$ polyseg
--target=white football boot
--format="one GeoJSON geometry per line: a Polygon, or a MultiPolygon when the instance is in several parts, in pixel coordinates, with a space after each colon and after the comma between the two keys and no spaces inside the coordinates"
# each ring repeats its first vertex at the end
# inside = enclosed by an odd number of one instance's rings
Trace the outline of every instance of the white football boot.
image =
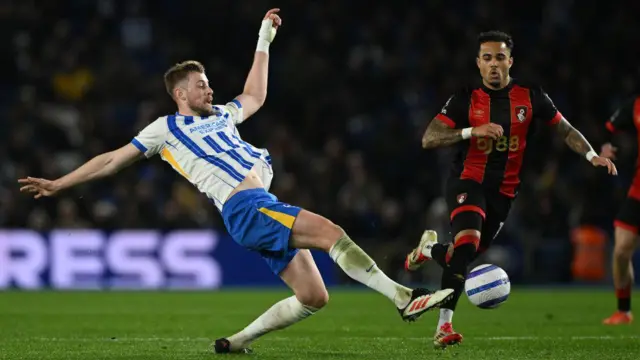
{"type": "Polygon", "coordinates": [[[418,269],[427,261],[432,260],[431,251],[434,245],[438,243],[438,237],[436,232],[432,230],[426,230],[422,235],[419,245],[410,252],[407,256],[405,262],[405,270],[410,271],[414,271],[418,269]]]}

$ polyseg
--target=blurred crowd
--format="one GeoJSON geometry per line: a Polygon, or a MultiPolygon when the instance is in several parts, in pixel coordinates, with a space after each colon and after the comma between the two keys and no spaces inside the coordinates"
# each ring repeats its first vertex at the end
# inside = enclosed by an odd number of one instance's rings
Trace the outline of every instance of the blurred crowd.
{"type": "MultiPolygon", "coordinates": [[[[564,115],[598,148],[606,139],[604,122],[622,100],[639,90],[640,62],[633,47],[640,43],[640,2],[551,0],[534,2],[415,0],[398,3],[330,0],[320,1],[70,0],[60,1],[11,0],[0,2],[0,36],[3,46],[0,87],[0,227],[40,229],[86,227],[115,228],[223,228],[215,207],[158,158],[136,164],[116,177],[78,187],[54,199],[35,200],[19,193],[16,179],[27,175],[54,179],[94,156],[126,144],[151,120],[176,111],[162,84],[162,73],[174,63],[188,59],[200,60],[205,66],[218,103],[228,102],[241,91],[253,57],[261,17],[270,7],[280,7],[283,25],[272,47],[267,105],[239,128],[244,139],[271,152],[276,173],[271,191],[283,200],[317,212],[340,224],[381,262],[398,269],[403,254],[413,246],[426,226],[438,229],[442,237],[447,236],[447,212],[441,195],[451,158],[448,149],[424,151],[419,141],[427,124],[455,89],[479,78],[475,64],[477,32],[494,29],[510,32],[515,38],[513,77],[538,80],[564,115]]],[[[612,218],[632,176],[636,150],[633,135],[619,138],[621,176],[614,179],[594,169],[550,132],[541,132],[527,153],[521,194],[498,242],[521,269],[526,262],[530,273],[547,265],[534,259],[554,253],[559,260],[571,253],[569,233],[577,225],[592,224],[610,233],[612,218]]]]}

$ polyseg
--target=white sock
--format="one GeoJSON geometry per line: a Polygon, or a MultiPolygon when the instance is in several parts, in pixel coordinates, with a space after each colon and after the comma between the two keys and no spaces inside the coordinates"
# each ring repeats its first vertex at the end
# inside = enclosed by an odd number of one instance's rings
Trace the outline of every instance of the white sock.
{"type": "Polygon", "coordinates": [[[453,310],[442,308],[444,309],[440,309],[440,316],[439,318],[437,330],[446,323],[451,323],[454,312],[453,310]]]}
{"type": "Polygon", "coordinates": [[[329,255],[334,261],[348,276],[357,281],[382,294],[394,302],[398,308],[405,308],[408,304],[411,298],[412,290],[395,282],[389,278],[380,270],[372,259],[357,245],[345,234],[330,248],[329,255]]]}
{"type": "Polygon", "coordinates": [[[236,351],[241,349],[264,334],[287,327],[308,317],[318,311],[318,309],[304,305],[298,301],[294,295],[275,304],[250,324],[241,331],[227,338],[231,346],[231,351],[236,351]]]}

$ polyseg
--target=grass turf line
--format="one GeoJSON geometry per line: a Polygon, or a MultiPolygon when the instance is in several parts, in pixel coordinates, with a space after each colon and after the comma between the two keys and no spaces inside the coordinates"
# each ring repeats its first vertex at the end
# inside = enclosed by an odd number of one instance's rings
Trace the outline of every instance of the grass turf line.
{"type": "MultiPolygon", "coordinates": [[[[248,356],[253,359],[412,359],[437,358],[494,359],[498,357],[513,359],[637,359],[640,352],[640,327],[636,324],[618,327],[601,326],[601,320],[613,311],[616,301],[611,291],[577,290],[564,291],[524,290],[515,289],[507,303],[495,310],[483,310],[472,307],[464,295],[454,316],[454,327],[465,336],[463,345],[443,351],[432,350],[431,341],[437,320],[437,311],[428,313],[415,324],[403,323],[391,303],[383,297],[368,291],[331,291],[332,297],[328,306],[312,317],[288,329],[268,335],[254,344],[255,354],[248,356]]],[[[213,339],[231,334],[246,325],[272,304],[289,294],[285,292],[262,290],[256,291],[183,292],[0,292],[0,359],[212,359],[208,346],[213,339]]]]}

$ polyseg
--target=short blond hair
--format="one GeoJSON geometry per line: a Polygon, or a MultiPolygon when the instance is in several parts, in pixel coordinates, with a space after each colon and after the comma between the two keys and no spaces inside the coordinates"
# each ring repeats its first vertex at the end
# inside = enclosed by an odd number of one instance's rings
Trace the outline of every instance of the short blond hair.
{"type": "Polygon", "coordinates": [[[205,69],[203,65],[199,62],[194,60],[187,60],[174,65],[165,72],[164,77],[164,81],[166,90],[173,99],[174,96],[173,91],[176,86],[176,84],[184,80],[188,77],[189,73],[193,72],[204,73],[205,69]]]}

